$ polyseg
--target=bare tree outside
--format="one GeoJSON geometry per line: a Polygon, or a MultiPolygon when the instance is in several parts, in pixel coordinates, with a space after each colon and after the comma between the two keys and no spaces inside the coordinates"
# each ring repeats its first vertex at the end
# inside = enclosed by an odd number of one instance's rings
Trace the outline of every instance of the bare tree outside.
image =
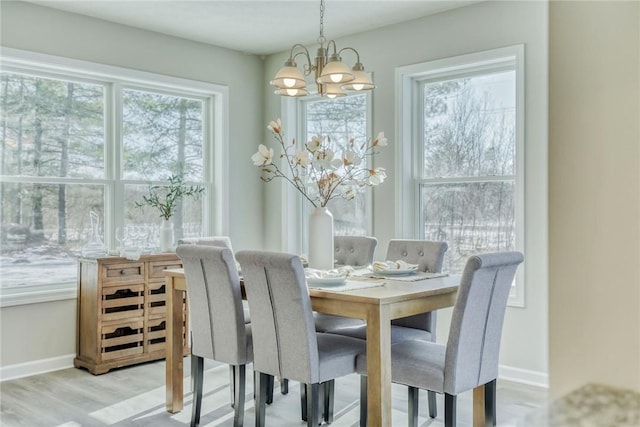
{"type": "MultiPolygon", "coordinates": [[[[89,211],[99,214],[101,227],[113,213],[105,211],[106,197],[114,197],[110,189],[114,179],[106,173],[108,165],[105,153],[121,141],[107,141],[107,116],[105,105],[108,94],[106,85],[31,75],[24,73],[3,71],[0,77],[0,134],[2,138],[0,149],[0,190],[2,197],[0,209],[0,265],[3,287],[75,282],[77,273],[77,258],[90,236],[89,211]]],[[[115,172],[115,182],[124,182],[124,205],[116,208],[124,210],[125,224],[150,227],[161,223],[152,211],[134,210],[134,202],[146,193],[148,182],[162,184],[174,173],[184,174],[186,182],[203,183],[203,101],[142,90],[122,89],[123,113],[114,115],[122,118],[121,170],[115,172]]],[[[175,218],[177,238],[183,233],[198,234],[202,232],[202,201],[186,201],[175,218]]]]}
{"type": "Polygon", "coordinates": [[[445,261],[445,268],[451,272],[461,272],[468,256],[477,252],[512,250],[515,246],[515,71],[506,71],[479,75],[445,81],[424,83],[423,143],[424,142],[422,179],[420,184],[421,210],[424,239],[446,241],[449,247],[445,261]]]}

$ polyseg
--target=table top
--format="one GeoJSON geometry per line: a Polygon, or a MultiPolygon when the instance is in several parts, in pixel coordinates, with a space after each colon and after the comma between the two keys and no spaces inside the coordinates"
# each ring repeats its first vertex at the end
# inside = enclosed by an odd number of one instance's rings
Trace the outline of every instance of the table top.
{"type": "MultiPolygon", "coordinates": [[[[309,288],[309,293],[311,297],[374,304],[385,304],[409,300],[421,297],[452,293],[457,291],[460,280],[460,275],[454,275],[427,279],[413,282],[395,281],[391,278],[379,279],[372,279],[358,278],[358,281],[369,280],[383,284],[379,286],[337,292],[326,289],[321,289],[309,288]]],[[[165,270],[165,276],[184,277],[184,269],[165,270]]]]}

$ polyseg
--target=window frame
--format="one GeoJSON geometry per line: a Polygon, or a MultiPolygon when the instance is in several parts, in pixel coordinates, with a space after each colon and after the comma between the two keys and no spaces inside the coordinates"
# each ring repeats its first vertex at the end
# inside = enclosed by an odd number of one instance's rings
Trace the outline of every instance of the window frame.
{"type": "MultiPolygon", "coordinates": [[[[281,185],[283,207],[282,224],[282,234],[283,250],[295,253],[306,253],[308,245],[307,233],[294,233],[290,230],[308,230],[308,218],[311,208],[295,190],[288,183],[284,182],[281,185]],[[293,223],[297,227],[292,227],[293,223]]],[[[311,102],[330,101],[318,94],[313,94],[305,97],[297,98],[282,97],[281,106],[283,125],[285,135],[294,135],[299,144],[304,144],[306,140],[307,127],[306,120],[306,105],[311,102]]],[[[345,96],[366,95],[366,139],[371,140],[373,132],[373,95],[371,91],[348,92],[345,96]]],[[[371,188],[366,188],[365,193],[365,215],[367,219],[367,235],[372,235],[373,229],[373,201],[371,188]]],[[[371,158],[366,160],[371,167],[371,158]]]]}
{"type": "MultiPolygon", "coordinates": [[[[104,185],[105,191],[103,227],[105,245],[109,251],[115,249],[115,229],[124,223],[124,209],[115,209],[123,204],[124,189],[127,184],[141,184],[139,180],[122,180],[121,152],[122,148],[122,90],[131,89],[201,100],[203,104],[203,145],[202,149],[203,163],[202,186],[206,188],[203,200],[203,233],[221,234],[228,230],[229,215],[228,210],[229,190],[228,143],[229,91],[227,86],[191,80],[79,60],[4,47],[0,47],[1,65],[2,71],[14,72],[39,77],[102,85],[104,89],[104,139],[104,176],[100,178],[17,177],[13,176],[1,177],[2,182],[40,182],[54,184],[76,183],[104,185]]],[[[64,283],[6,288],[0,289],[0,307],[77,298],[77,282],[64,283]]]]}
{"type": "MultiPolygon", "coordinates": [[[[441,59],[396,68],[395,74],[396,94],[396,122],[397,126],[396,167],[396,235],[403,238],[421,238],[424,232],[421,223],[423,213],[421,207],[421,186],[425,183],[447,183],[501,181],[514,179],[515,185],[515,218],[516,250],[523,251],[525,246],[525,157],[525,86],[524,45],[520,44],[501,48],[441,59]],[[490,177],[432,178],[424,179],[422,175],[424,147],[422,135],[423,123],[422,102],[424,83],[497,72],[507,70],[515,70],[516,90],[516,143],[515,174],[490,177]]],[[[525,308],[525,267],[518,270],[509,298],[509,306],[525,308]]]]}

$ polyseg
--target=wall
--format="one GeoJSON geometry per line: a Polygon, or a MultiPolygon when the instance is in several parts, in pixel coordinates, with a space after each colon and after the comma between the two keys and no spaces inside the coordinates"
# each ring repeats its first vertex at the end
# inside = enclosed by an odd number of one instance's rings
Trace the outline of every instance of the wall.
{"type": "MultiPolygon", "coordinates": [[[[259,57],[141,30],[21,2],[1,2],[1,41],[3,46],[201,81],[229,86],[229,166],[229,189],[230,197],[228,230],[220,230],[231,235],[234,249],[259,248],[263,246],[262,191],[257,168],[253,167],[250,158],[254,151],[255,142],[262,138],[262,116],[263,64],[259,57]]],[[[75,353],[75,302],[64,301],[28,306],[21,306],[0,309],[2,324],[1,366],[75,353]],[[56,345],[49,345],[52,337],[56,337],[56,345]]]]}
{"type": "MultiPolygon", "coordinates": [[[[525,44],[526,80],[526,153],[526,231],[526,308],[509,308],[506,317],[501,355],[501,365],[512,368],[502,374],[538,383],[546,383],[547,363],[547,163],[547,2],[484,2],[337,40],[338,47],[351,46],[356,48],[367,71],[373,71],[377,88],[373,94],[373,132],[384,131],[391,145],[375,158],[376,165],[387,167],[388,180],[373,190],[374,208],[374,234],[379,240],[376,258],[384,257],[388,240],[394,237],[396,224],[394,200],[396,163],[393,147],[396,132],[394,72],[396,67],[516,44],[525,44]]],[[[281,199],[280,186],[273,184],[266,184],[266,242],[274,249],[284,246],[281,241],[281,199]]],[[[265,90],[265,123],[281,114],[281,101],[269,85],[265,90]]],[[[285,60],[288,52],[267,57],[264,80],[268,82],[285,60]]],[[[442,310],[439,315],[439,339],[447,339],[449,310],[442,310]]],[[[326,19],[331,20],[330,3],[326,12],[326,19]]],[[[345,53],[344,61],[351,61],[349,53],[345,53]]],[[[263,139],[268,142],[269,135],[265,132],[263,139]]],[[[316,47],[308,46],[313,55],[316,47]]]]}
{"type": "Polygon", "coordinates": [[[549,110],[549,259],[550,384],[552,396],[561,395],[587,382],[599,382],[640,391],[640,60],[640,3],[636,1],[616,2],[574,2],[552,1],[550,5],[549,110]]]}

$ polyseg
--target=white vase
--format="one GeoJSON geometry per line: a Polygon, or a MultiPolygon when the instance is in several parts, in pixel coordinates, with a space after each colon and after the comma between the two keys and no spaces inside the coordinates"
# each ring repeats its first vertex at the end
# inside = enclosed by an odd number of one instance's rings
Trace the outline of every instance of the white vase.
{"type": "Polygon", "coordinates": [[[169,220],[162,220],[159,232],[160,242],[160,252],[169,252],[173,250],[174,231],[173,227],[173,223],[169,220]]]}
{"type": "Polygon", "coordinates": [[[334,265],[334,244],[333,238],[334,234],[333,223],[333,217],[329,210],[325,207],[314,208],[309,217],[309,232],[308,236],[309,240],[309,248],[308,259],[310,268],[326,270],[332,269],[334,265]]]}

